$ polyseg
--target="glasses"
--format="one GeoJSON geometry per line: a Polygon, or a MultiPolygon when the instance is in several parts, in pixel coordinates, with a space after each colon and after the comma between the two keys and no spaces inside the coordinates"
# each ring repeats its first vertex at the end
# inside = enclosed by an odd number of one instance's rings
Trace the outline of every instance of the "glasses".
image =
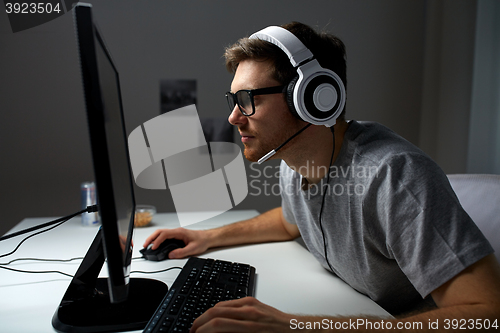
{"type": "Polygon", "coordinates": [[[254,96],[258,95],[262,95],[282,93],[285,91],[286,85],[281,85],[283,86],[279,86],[249,90],[240,90],[235,93],[227,92],[225,94],[228,104],[231,113],[234,109],[235,105],[238,105],[239,109],[244,116],[252,116],[255,112],[254,96]]]}

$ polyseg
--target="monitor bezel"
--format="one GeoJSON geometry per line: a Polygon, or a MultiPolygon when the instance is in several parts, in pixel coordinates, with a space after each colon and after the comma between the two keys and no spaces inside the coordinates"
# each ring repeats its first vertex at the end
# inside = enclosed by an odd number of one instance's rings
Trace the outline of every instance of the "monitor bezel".
{"type": "MultiPolygon", "coordinates": [[[[131,262],[135,204],[132,176],[119,83],[118,73],[102,38],[93,22],[90,4],[77,3],[73,9],[79,49],[85,101],[88,117],[90,138],[99,210],[102,224],[66,291],[52,319],[52,326],[59,332],[104,332],[137,330],[144,329],[168,290],[168,286],[163,281],[141,278],[129,278],[131,262]],[[131,211],[127,231],[127,242],[121,243],[118,222],[124,214],[117,214],[117,206],[115,202],[114,191],[118,188],[113,186],[111,171],[111,158],[108,154],[104,116],[98,64],[95,41],[102,43],[104,51],[111,62],[116,75],[122,133],[126,158],[127,179],[119,179],[129,185],[132,201],[125,199],[131,211]],[[107,259],[108,277],[98,277],[107,259]]],[[[117,195],[117,201],[124,198],[117,195]]],[[[118,131],[112,133],[117,136],[118,131]]]]}
{"type": "Polygon", "coordinates": [[[109,277],[108,284],[111,302],[116,303],[124,301],[127,297],[130,267],[132,254],[132,242],[135,206],[135,199],[126,132],[119,79],[119,75],[106,45],[92,18],[91,5],[80,3],[74,8],[77,28],[80,58],[83,75],[83,87],[89,127],[89,131],[96,188],[100,219],[102,226],[103,247],[107,263],[109,277]],[[119,98],[120,117],[128,166],[128,177],[119,181],[126,182],[130,190],[132,204],[127,237],[124,252],[120,251],[121,247],[117,222],[118,216],[113,187],[113,177],[106,136],[104,105],[100,87],[99,74],[96,51],[96,43],[99,43],[115,72],[119,98]]]}

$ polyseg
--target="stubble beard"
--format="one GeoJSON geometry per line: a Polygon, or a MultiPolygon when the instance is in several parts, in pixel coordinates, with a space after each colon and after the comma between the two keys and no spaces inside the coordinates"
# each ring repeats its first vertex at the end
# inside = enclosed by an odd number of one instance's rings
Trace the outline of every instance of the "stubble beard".
{"type": "Polygon", "coordinates": [[[256,162],[268,152],[272,150],[273,148],[266,152],[265,153],[263,149],[256,148],[258,149],[253,149],[248,146],[250,145],[244,144],[245,149],[244,150],[244,155],[247,160],[251,162],[256,162]]]}
{"type": "MultiPolygon", "coordinates": [[[[258,141],[251,144],[244,144],[244,154],[245,158],[251,162],[257,162],[261,158],[273,150],[277,148],[298,131],[305,125],[294,122],[292,126],[285,125],[277,130],[278,133],[282,133],[281,135],[272,137],[266,138],[266,136],[259,133],[255,135],[258,141]]],[[[282,158],[283,154],[293,147],[294,142],[295,138],[289,142],[282,148],[272,157],[270,159],[282,158]]]]}

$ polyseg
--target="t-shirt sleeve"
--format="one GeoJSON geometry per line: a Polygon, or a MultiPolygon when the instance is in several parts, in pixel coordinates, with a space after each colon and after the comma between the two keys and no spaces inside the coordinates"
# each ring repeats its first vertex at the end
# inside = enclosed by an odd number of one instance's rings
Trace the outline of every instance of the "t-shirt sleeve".
{"type": "MultiPolygon", "coordinates": [[[[280,168],[280,177],[279,179],[280,191],[294,191],[297,189],[292,188],[293,183],[292,182],[293,174],[292,176],[293,170],[290,169],[284,161],[281,161],[280,168]]],[[[293,224],[297,224],[295,217],[291,208],[292,203],[287,195],[282,195],[282,212],[285,219],[288,223],[293,224]]]]}
{"type": "Polygon", "coordinates": [[[425,156],[408,154],[394,157],[379,169],[379,175],[374,180],[379,183],[371,187],[373,192],[366,196],[366,207],[372,216],[366,217],[379,220],[372,231],[385,233],[388,255],[394,259],[422,297],[426,297],[434,290],[455,276],[464,269],[494,251],[485,237],[461,206],[446,176],[434,162],[425,156]]]}

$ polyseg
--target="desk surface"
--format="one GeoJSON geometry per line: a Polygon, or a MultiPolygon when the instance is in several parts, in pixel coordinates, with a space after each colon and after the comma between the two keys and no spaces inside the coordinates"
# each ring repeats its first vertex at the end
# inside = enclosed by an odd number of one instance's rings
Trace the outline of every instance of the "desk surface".
{"type": "MultiPolygon", "coordinates": [[[[364,295],[359,294],[342,281],[324,269],[298,241],[280,242],[213,249],[199,257],[206,257],[252,264],[257,270],[256,298],[263,302],[286,312],[293,313],[323,315],[356,315],[360,314],[388,316],[388,313],[364,295]],[[307,281],[307,288],[303,287],[307,281]]],[[[11,332],[55,332],[51,325],[51,319],[65,292],[71,278],[58,274],[31,274],[14,272],[0,269],[0,331],[11,332]]],[[[17,258],[35,258],[66,259],[84,256],[98,229],[94,227],[82,227],[79,218],[74,218],[60,227],[27,240],[15,254],[0,259],[1,264],[17,258]]],[[[157,228],[172,228],[180,226],[175,213],[156,214],[151,226],[135,229],[134,242],[134,257],[141,257],[139,252],[145,239],[157,228]]],[[[7,266],[15,269],[39,271],[62,271],[71,275],[75,273],[81,261],[77,260],[65,263],[49,262],[19,261],[7,266]]],[[[219,226],[255,216],[257,211],[229,211],[215,218],[187,227],[193,229],[205,229],[219,226]]],[[[132,262],[132,270],[155,271],[174,266],[183,266],[186,260],[170,260],[159,262],[151,262],[140,258],[132,262]]],[[[160,280],[171,286],[180,271],[176,269],[167,272],[152,274],[133,273],[131,277],[144,277],[160,280]]],[[[0,242],[0,255],[12,251],[26,235],[0,242]]],[[[24,220],[8,233],[52,220],[51,218],[30,218],[24,220]]],[[[106,268],[100,274],[106,277],[106,268]]]]}

